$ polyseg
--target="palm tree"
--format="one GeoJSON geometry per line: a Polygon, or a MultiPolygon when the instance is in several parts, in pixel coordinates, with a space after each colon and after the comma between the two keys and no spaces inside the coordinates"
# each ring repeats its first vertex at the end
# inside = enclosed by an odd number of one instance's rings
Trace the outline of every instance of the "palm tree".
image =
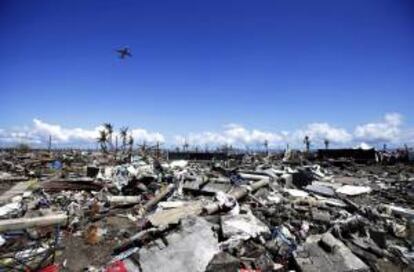
{"type": "Polygon", "coordinates": [[[120,135],[122,142],[122,150],[125,151],[126,145],[127,147],[128,135],[128,127],[122,127],[120,130],[120,135]]]}
{"type": "Polygon", "coordinates": [[[309,152],[310,148],[310,144],[311,144],[309,136],[306,135],[304,138],[304,141],[303,141],[306,147],[306,152],[309,152]]]}
{"type": "Polygon", "coordinates": [[[106,130],[100,130],[99,133],[99,138],[98,136],[97,141],[100,145],[102,152],[107,153],[107,148],[108,134],[106,130]]]}
{"type": "Polygon", "coordinates": [[[103,125],[107,133],[108,137],[108,141],[111,148],[112,150],[113,148],[112,138],[113,132],[113,125],[110,123],[104,123],[103,125]]]}
{"type": "Polygon", "coordinates": [[[329,139],[325,139],[324,141],[325,149],[328,149],[329,147],[330,142],[329,139]]]}

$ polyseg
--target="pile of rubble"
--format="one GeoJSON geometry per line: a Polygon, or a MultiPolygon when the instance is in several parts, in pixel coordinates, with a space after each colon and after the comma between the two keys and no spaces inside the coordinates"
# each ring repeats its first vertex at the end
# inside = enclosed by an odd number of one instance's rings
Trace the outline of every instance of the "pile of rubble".
{"type": "Polygon", "coordinates": [[[245,156],[242,161],[162,161],[149,156],[133,156],[126,164],[96,153],[78,152],[15,155],[4,151],[0,156],[0,271],[175,271],[190,272],[201,271],[414,271],[414,168],[410,165],[358,165],[349,161],[291,161],[269,156],[245,156]]]}

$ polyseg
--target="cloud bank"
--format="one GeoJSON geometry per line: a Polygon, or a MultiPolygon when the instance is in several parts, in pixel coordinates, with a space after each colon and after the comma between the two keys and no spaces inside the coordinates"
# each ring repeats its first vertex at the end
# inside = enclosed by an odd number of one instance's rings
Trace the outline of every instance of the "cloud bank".
{"type": "Polygon", "coordinates": [[[282,134],[258,130],[256,129],[250,130],[240,125],[236,124],[231,124],[224,126],[223,132],[210,132],[210,131],[198,133],[191,133],[186,136],[176,136],[175,139],[178,144],[183,144],[186,142],[192,145],[204,146],[205,145],[226,145],[243,146],[255,144],[260,143],[267,141],[271,144],[279,142],[283,142],[284,138],[282,134]]]}
{"type": "MultiPolygon", "coordinates": [[[[25,143],[37,146],[47,144],[50,136],[52,137],[53,144],[60,146],[91,146],[96,142],[99,135],[99,131],[103,129],[103,126],[98,126],[92,129],[74,128],[66,128],[56,124],[51,124],[38,119],[33,119],[33,125],[30,127],[16,128],[8,130],[4,129],[0,129],[0,141],[3,145],[21,143],[25,143]]],[[[161,133],[148,131],[142,128],[134,128],[129,131],[134,139],[135,143],[139,143],[144,141],[149,142],[165,142],[164,136],[161,133]]],[[[113,139],[120,134],[115,130],[113,134],[113,139]]]]}
{"type": "Polygon", "coordinates": [[[190,133],[186,135],[179,135],[175,137],[175,142],[181,145],[185,143],[198,146],[211,145],[232,145],[237,147],[254,146],[263,145],[266,140],[270,147],[283,147],[287,144],[294,146],[302,146],[304,137],[309,136],[313,147],[318,147],[323,146],[325,140],[328,140],[331,146],[367,146],[381,145],[385,143],[398,144],[409,143],[413,143],[414,129],[402,129],[403,119],[402,114],[396,113],[387,113],[380,121],[361,124],[356,126],[353,131],[348,131],[347,129],[334,126],[325,122],[319,122],[311,123],[302,128],[299,128],[294,131],[283,131],[279,132],[267,131],[256,129],[250,129],[238,124],[232,124],[225,126],[221,132],[207,131],[196,133],[190,133]]]}
{"type": "MultiPolygon", "coordinates": [[[[160,132],[150,131],[144,128],[131,128],[130,131],[136,143],[149,142],[159,142],[164,143],[168,146],[181,145],[187,143],[191,146],[210,147],[226,145],[237,147],[255,147],[262,146],[266,141],[272,147],[283,147],[287,144],[294,146],[302,146],[304,136],[309,136],[313,147],[319,147],[323,145],[325,139],[329,140],[331,146],[355,146],[364,143],[374,146],[386,143],[398,145],[404,143],[413,144],[414,129],[403,127],[403,116],[398,113],[389,113],[384,115],[382,119],[357,125],[352,131],[323,122],[315,122],[293,131],[267,131],[254,128],[248,128],[240,124],[226,124],[221,131],[206,131],[175,135],[166,136],[160,132]]],[[[90,129],[64,127],[58,124],[53,124],[34,118],[32,125],[10,129],[0,128],[0,145],[5,146],[20,143],[25,143],[35,146],[46,146],[51,135],[55,146],[62,146],[80,147],[87,146],[95,146],[100,130],[104,129],[101,125],[90,129]]],[[[112,138],[118,135],[116,128],[112,138]]]]}

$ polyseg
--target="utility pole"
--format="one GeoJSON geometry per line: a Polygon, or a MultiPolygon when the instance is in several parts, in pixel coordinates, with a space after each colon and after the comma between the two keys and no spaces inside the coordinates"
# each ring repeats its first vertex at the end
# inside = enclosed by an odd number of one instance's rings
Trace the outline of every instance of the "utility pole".
{"type": "Polygon", "coordinates": [[[158,140],[156,143],[156,157],[159,161],[160,155],[160,144],[158,140]]]}
{"type": "Polygon", "coordinates": [[[183,145],[183,151],[186,152],[189,146],[187,139],[185,139],[185,141],[183,145]]]}
{"type": "Polygon", "coordinates": [[[269,156],[269,152],[268,143],[269,145],[267,138],[264,142],[264,144],[263,144],[265,148],[266,154],[266,156],[269,156]]]}
{"type": "Polygon", "coordinates": [[[48,151],[51,152],[52,142],[52,137],[53,136],[49,135],[48,146],[48,151]]]}
{"type": "Polygon", "coordinates": [[[116,135],[115,140],[115,162],[117,158],[118,146],[118,135],[116,135]]]}
{"type": "Polygon", "coordinates": [[[310,146],[311,144],[309,136],[306,135],[304,138],[304,141],[303,141],[305,145],[306,154],[307,152],[308,154],[310,150],[310,146]]]}

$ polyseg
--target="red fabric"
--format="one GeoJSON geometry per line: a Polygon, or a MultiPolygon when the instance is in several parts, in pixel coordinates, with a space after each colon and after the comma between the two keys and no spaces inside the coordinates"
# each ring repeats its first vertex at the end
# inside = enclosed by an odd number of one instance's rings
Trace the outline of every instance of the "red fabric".
{"type": "Polygon", "coordinates": [[[123,261],[116,261],[108,267],[107,267],[105,271],[108,272],[128,272],[123,261]]]}
{"type": "Polygon", "coordinates": [[[51,264],[53,265],[50,265],[39,270],[39,272],[59,272],[59,266],[55,264],[51,264]]]}

